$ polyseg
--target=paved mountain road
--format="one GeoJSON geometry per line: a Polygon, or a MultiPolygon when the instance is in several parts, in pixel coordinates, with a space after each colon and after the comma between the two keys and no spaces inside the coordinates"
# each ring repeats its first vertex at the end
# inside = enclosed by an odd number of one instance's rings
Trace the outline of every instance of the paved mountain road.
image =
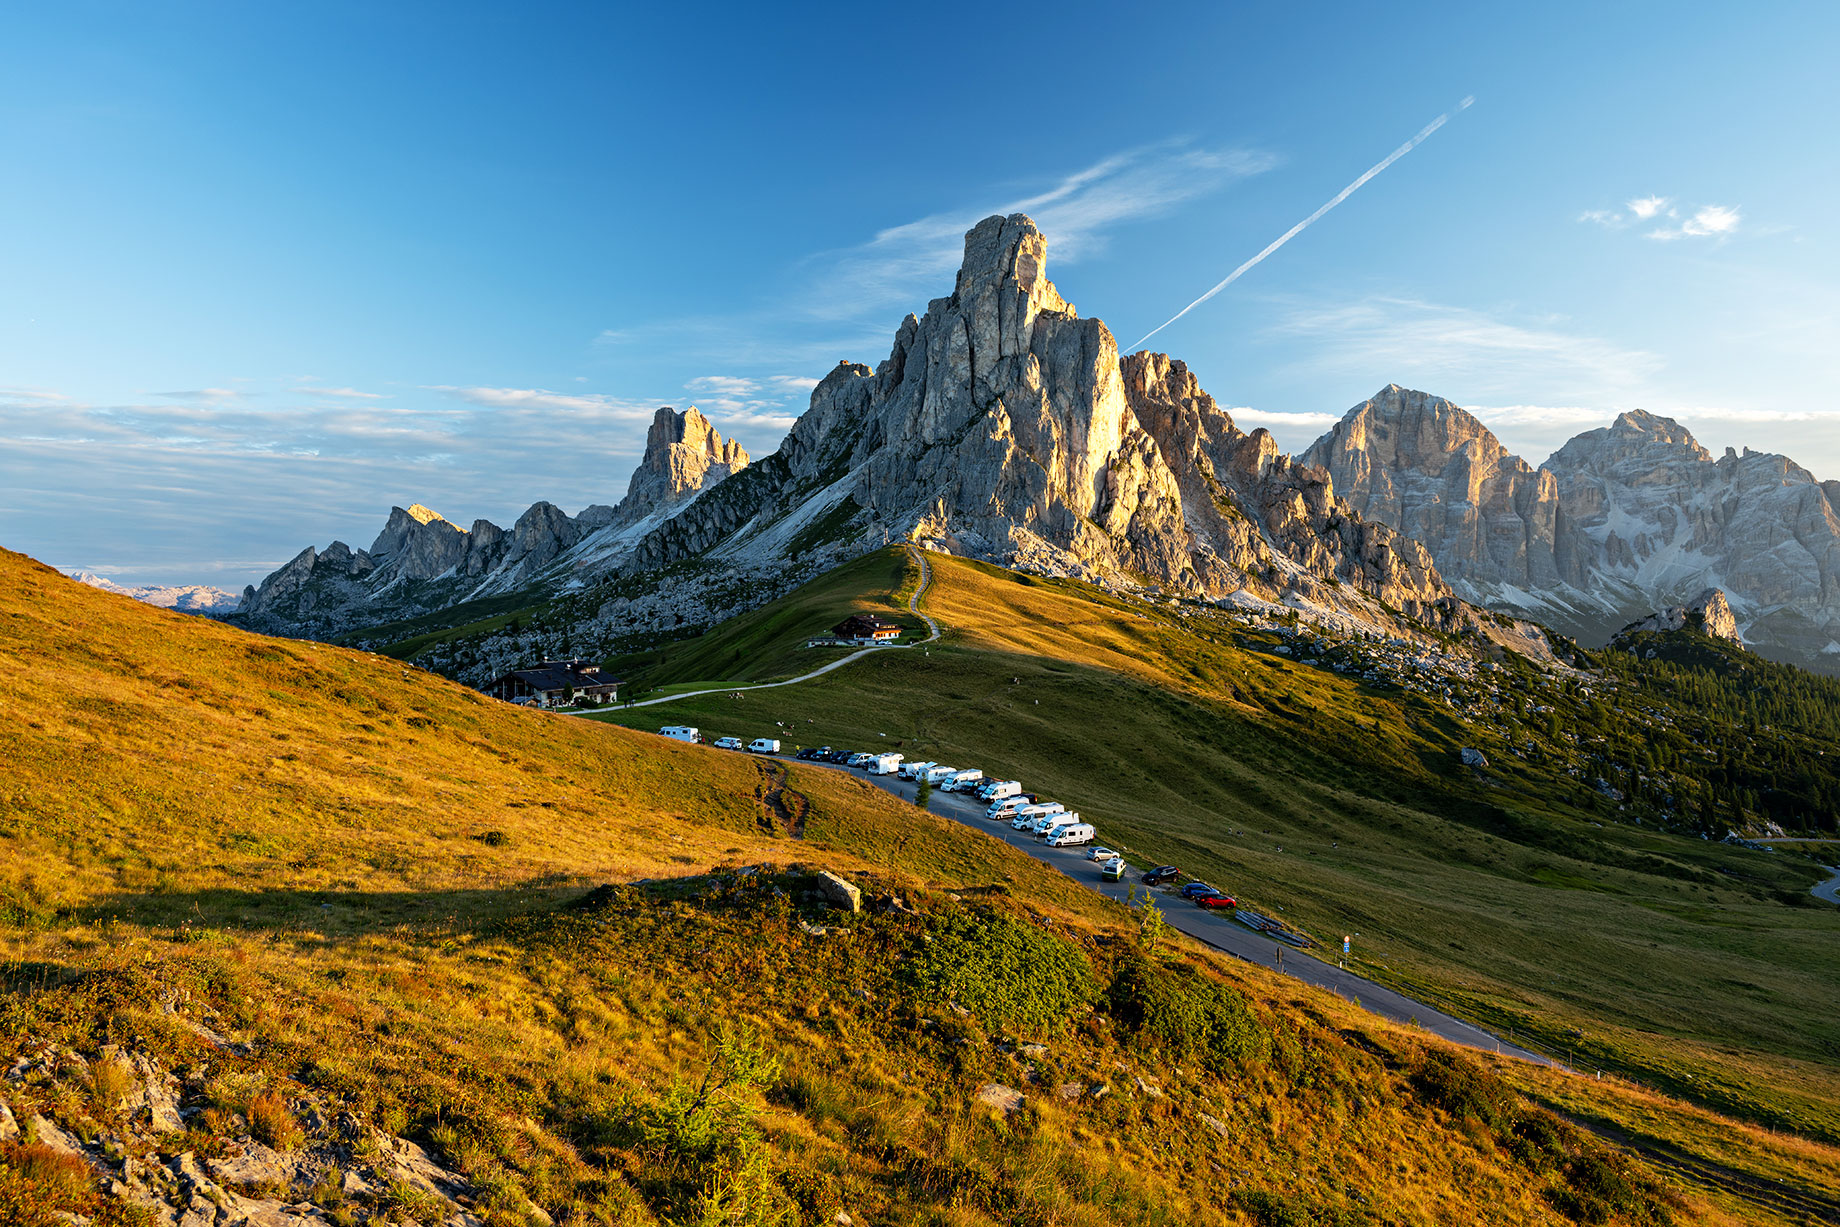
{"type": "MultiPolygon", "coordinates": [[[[1505,1041],[1487,1031],[1349,971],[1246,928],[1227,913],[1204,911],[1172,891],[1159,895],[1159,905],[1170,925],[1214,948],[1334,992],[1389,1020],[1417,1025],[1451,1042],[1551,1065],[1547,1057],[1505,1041]]],[[[1001,840],[1054,867],[1081,884],[1123,904],[1132,883],[1102,881],[1097,864],[1086,859],[1086,848],[1051,848],[1037,842],[1034,836],[1013,830],[1007,821],[993,822],[982,817],[987,804],[967,794],[934,792],[929,808],[935,815],[952,818],[1001,840]]],[[[869,782],[911,803],[917,788],[916,782],[852,771],[869,782]]],[[[839,764],[809,763],[814,766],[851,771],[839,764]]]]}
{"type": "Polygon", "coordinates": [[[610,710],[627,710],[680,701],[685,699],[714,694],[724,694],[797,685],[822,676],[864,657],[892,651],[908,650],[934,642],[940,637],[939,627],[931,617],[919,610],[918,603],[931,578],[930,565],[923,551],[914,548],[913,553],[919,566],[920,580],[908,603],[909,610],[927,623],[930,633],[926,639],[903,645],[883,645],[864,648],[799,676],[774,682],[745,685],[732,685],[678,693],[621,705],[610,710]]]}
{"type": "MultiPolygon", "coordinates": [[[[1815,897],[1840,906],[1840,866],[1829,866],[1832,877],[1811,887],[1810,892],[1815,897]]],[[[1758,839],[1752,842],[1767,843],[1815,843],[1840,845],[1840,839],[1802,839],[1794,837],[1771,837],[1758,839]]]]}

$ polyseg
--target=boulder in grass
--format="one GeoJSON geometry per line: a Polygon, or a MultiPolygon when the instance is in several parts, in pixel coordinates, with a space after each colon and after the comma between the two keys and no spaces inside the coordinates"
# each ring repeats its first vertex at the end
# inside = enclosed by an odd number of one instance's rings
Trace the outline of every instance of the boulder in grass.
{"type": "Polygon", "coordinates": [[[1026,1104],[1026,1098],[1022,1092],[1002,1084],[988,1083],[980,1087],[975,1096],[976,1101],[1007,1116],[1019,1111],[1026,1104]]]}
{"type": "Polygon", "coordinates": [[[829,871],[819,871],[817,875],[817,891],[829,905],[854,913],[861,911],[861,892],[859,888],[841,877],[829,871]]]}

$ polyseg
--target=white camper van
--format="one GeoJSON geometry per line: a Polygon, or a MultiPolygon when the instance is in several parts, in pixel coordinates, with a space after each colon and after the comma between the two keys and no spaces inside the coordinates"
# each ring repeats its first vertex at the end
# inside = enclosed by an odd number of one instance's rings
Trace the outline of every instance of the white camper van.
{"type": "Polygon", "coordinates": [[[1057,802],[1023,806],[1012,812],[1012,829],[1019,830],[1030,830],[1038,820],[1047,815],[1065,812],[1065,806],[1057,802]]]}
{"type": "Polygon", "coordinates": [[[701,738],[699,728],[691,726],[664,726],[659,729],[659,735],[674,740],[690,743],[701,743],[701,738]]]}
{"type": "Polygon", "coordinates": [[[1066,847],[1090,844],[1095,837],[1094,827],[1089,824],[1076,822],[1059,828],[1049,835],[1047,839],[1048,845],[1054,847],[1066,847]]]}
{"type": "Polygon", "coordinates": [[[1077,822],[1079,818],[1079,813],[1062,811],[1036,818],[1029,829],[1038,836],[1045,837],[1052,834],[1058,828],[1077,822]]]}
{"type": "Polygon", "coordinates": [[[983,772],[979,769],[969,769],[957,773],[945,780],[941,786],[943,791],[950,792],[963,792],[972,790],[983,778],[983,772]]]}
{"type": "Polygon", "coordinates": [[[989,800],[998,800],[1016,795],[1022,791],[1021,783],[1015,780],[986,782],[976,790],[976,794],[979,798],[989,800]]]}
{"type": "Polygon", "coordinates": [[[940,765],[935,765],[928,768],[923,777],[930,783],[937,785],[958,774],[958,768],[940,765]]]}
{"type": "Polygon", "coordinates": [[[911,779],[916,779],[937,764],[929,760],[920,762],[906,762],[899,769],[899,774],[902,778],[911,779]]]}
{"type": "Polygon", "coordinates": [[[883,775],[895,774],[900,768],[904,756],[899,753],[885,753],[875,757],[867,765],[867,769],[870,774],[883,775]]]}
{"type": "Polygon", "coordinates": [[[777,754],[780,750],[780,740],[768,738],[758,738],[748,743],[747,750],[754,753],[777,754]]]}

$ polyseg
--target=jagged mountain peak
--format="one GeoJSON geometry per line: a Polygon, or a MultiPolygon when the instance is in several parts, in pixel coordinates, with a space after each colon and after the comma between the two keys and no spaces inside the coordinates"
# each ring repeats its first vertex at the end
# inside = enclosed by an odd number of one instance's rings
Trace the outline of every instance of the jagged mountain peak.
{"type": "Polygon", "coordinates": [[[379,556],[397,553],[430,530],[437,535],[464,534],[464,530],[448,521],[438,513],[419,503],[414,503],[409,508],[393,507],[384,527],[368,552],[379,556]]]}
{"type": "Polygon", "coordinates": [[[1385,617],[1369,597],[1433,621],[1461,617],[1423,549],[1340,505],[1324,475],[1281,455],[1267,431],[1241,432],[1182,362],[1154,352],[1121,357],[1114,336],[1100,319],[1080,317],[1047,277],[1047,240],[1029,217],[989,216],[968,230],[953,293],[901,321],[888,358],[873,370],[846,360],[826,375],[780,451],[657,530],[634,553],[641,565],[658,566],[694,555],[766,559],[826,524],[825,547],[841,556],[897,538],[1013,566],[1116,583],[1148,582],[1216,599],[1297,600],[1385,617]]]}
{"type": "Polygon", "coordinates": [[[1046,276],[1047,239],[1028,215],[1017,213],[1006,216],[994,215],[981,221],[966,234],[963,259],[955,280],[954,299],[964,300],[984,288],[1012,283],[1033,301],[1037,309],[1077,314],[1046,276]]]}
{"type": "Polygon", "coordinates": [[[1671,459],[1688,462],[1709,462],[1713,457],[1684,426],[1672,419],[1638,409],[1621,412],[1609,427],[1579,433],[1552,454],[1544,466],[1559,471],[1578,469],[1595,470],[1633,460],[1645,464],[1671,459]]]}
{"type": "Polygon", "coordinates": [[[694,405],[681,412],[667,405],[658,409],[648,430],[645,451],[630,480],[627,496],[614,511],[611,524],[622,527],[668,512],[746,467],[751,459],[736,439],[725,439],[694,405]]]}

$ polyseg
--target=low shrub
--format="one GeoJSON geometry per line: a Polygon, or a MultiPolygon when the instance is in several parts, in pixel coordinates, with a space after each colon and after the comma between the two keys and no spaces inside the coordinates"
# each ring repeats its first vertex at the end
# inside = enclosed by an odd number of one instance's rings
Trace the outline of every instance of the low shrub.
{"type": "Polygon", "coordinates": [[[1013,1028],[1038,1031],[1059,1031],[1076,1011],[1088,1009],[1099,993],[1089,961],[1075,944],[1035,926],[1005,915],[985,912],[954,915],[932,926],[908,967],[908,975],[922,993],[967,1009],[990,1029],[1013,1028]]]}
{"type": "Polygon", "coordinates": [[[1411,1077],[1412,1084],[1426,1100],[1458,1120],[1474,1119],[1494,1129],[1510,1122],[1516,1101],[1514,1094],[1494,1073],[1470,1059],[1451,1051],[1427,1051],[1411,1077]]]}
{"type": "Polygon", "coordinates": [[[1271,1037],[1251,1013],[1243,997],[1233,988],[1187,964],[1158,965],[1133,952],[1120,963],[1112,979],[1109,994],[1110,1011],[1139,1047],[1156,1051],[1175,1061],[1198,1059],[1217,1070],[1263,1064],[1271,1051],[1271,1037]]]}

